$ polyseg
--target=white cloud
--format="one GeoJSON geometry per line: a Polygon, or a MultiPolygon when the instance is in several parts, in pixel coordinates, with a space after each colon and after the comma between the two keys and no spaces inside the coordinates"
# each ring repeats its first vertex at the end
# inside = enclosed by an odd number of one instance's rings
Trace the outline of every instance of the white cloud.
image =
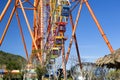
{"type": "Polygon", "coordinates": [[[86,59],[98,59],[100,57],[96,56],[81,56],[81,58],[86,59]]]}

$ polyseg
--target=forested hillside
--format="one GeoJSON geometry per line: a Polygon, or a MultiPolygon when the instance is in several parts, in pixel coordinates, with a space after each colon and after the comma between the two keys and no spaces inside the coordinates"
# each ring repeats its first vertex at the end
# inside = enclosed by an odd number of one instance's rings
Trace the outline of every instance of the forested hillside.
{"type": "Polygon", "coordinates": [[[13,55],[15,54],[8,53],[1,51],[0,52],[0,70],[4,64],[6,67],[6,69],[11,70],[16,69],[20,69],[26,64],[26,60],[22,57],[18,55],[13,55]]]}

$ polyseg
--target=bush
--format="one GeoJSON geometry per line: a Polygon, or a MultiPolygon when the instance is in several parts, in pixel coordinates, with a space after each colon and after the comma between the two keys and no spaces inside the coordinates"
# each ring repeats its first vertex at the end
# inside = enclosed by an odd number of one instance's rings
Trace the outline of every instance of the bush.
{"type": "Polygon", "coordinates": [[[41,65],[37,66],[36,71],[37,75],[39,80],[42,80],[42,77],[47,71],[45,66],[39,66],[41,65]]]}
{"type": "Polygon", "coordinates": [[[107,79],[108,80],[120,80],[120,69],[118,70],[112,70],[108,73],[106,77],[107,79]]]}

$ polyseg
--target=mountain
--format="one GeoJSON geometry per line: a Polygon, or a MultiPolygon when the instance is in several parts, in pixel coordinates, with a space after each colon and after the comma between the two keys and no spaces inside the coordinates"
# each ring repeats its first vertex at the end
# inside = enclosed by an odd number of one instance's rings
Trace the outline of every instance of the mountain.
{"type": "Polygon", "coordinates": [[[26,63],[26,59],[18,55],[13,55],[15,54],[8,53],[1,51],[0,52],[0,69],[2,69],[4,65],[4,69],[5,67],[6,69],[11,70],[22,69],[22,68],[26,63]]]}

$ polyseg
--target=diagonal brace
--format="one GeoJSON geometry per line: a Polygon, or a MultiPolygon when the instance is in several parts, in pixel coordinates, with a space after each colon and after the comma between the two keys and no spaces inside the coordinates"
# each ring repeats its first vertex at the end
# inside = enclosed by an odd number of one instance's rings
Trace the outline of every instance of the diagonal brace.
{"type": "Polygon", "coordinates": [[[10,4],[12,0],[8,0],[8,1],[5,7],[0,15],[0,22],[2,20],[10,4]]]}
{"type": "Polygon", "coordinates": [[[71,37],[70,41],[67,54],[66,55],[66,65],[69,57],[69,56],[72,45],[72,44],[74,37],[76,29],[80,15],[82,7],[82,5],[83,1],[81,0],[80,5],[76,19],[74,27],[72,34],[72,39],[71,37]]]}
{"type": "Polygon", "coordinates": [[[1,38],[0,39],[0,45],[1,45],[3,41],[8,29],[11,22],[11,21],[16,9],[16,6],[14,6],[11,13],[7,23],[3,33],[1,38]]]}
{"type": "MultiPolygon", "coordinates": [[[[80,67],[81,70],[82,68],[82,64],[80,56],[80,54],[77,41],[76,34],[74,36],[74,40],[76,48],[78,59],[80,67]]],[[[72,26],[72,31],[74,29],[74,25],[72,17],[72,14],[70,12],[70,22],[72,26]]]]}
{"type": "Polygon", "coordinates": [[[108,39],[107,38],[107,37],[104,32],[102,28],[95,15],[88,2],[88,0],[84,0],[85,3],[92,17],[98,28],[98,29],[100,32],[102,36],[108,47],[111,53],[115,52],[114,51],[108,39]]]}
{"type": "MultiPolygon", "coordinates": [[[[39,48],[37,46],[34,38],[33,35],[29,22],[27,17],[23,6],[21,0],[19,0],[20,5],[25,19],[27,26],[29,31],[34,45],[36,50],[39,48]]],[[[42,60],[39,53],[37,55],[41,63],[42,63],[42,60]]]]}
{"type": "Polygon", "coordinates": [[[17,10],[16,11],[16,16],[18,23],[18,28],[19,28],[22,39],[23,45],[24,45],[24,49],[26,54],[26,57],[29,64],[29,60],[28,53],[25,41],[24,36],[22,29],[21,23],[20,22],[20,18],[19,18],[17,10]]]}

